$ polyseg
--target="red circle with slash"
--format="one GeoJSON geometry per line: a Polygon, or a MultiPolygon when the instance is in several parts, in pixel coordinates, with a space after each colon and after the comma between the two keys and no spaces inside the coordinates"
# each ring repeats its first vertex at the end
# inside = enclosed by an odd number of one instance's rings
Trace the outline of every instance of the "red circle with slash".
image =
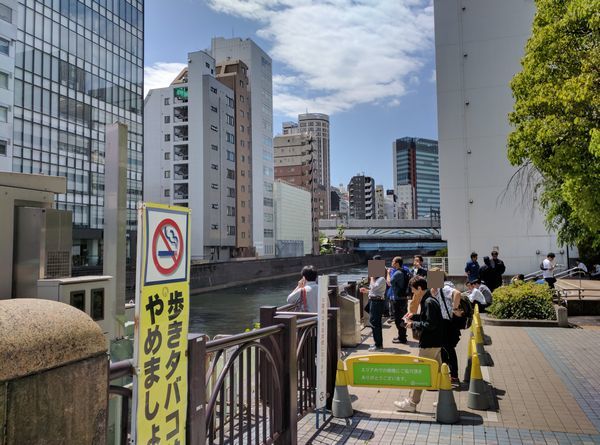
{"type": "Polygon", "coordinates": [[[152,248],[152,258],[155,266],[159,273],[166,275],[170,275],[176,271],[180,264],[183,257],[184,241],[179,227],[175,221],[167,217],[159,223],[153,235],[152,248]],[[164,263],[164,258],[170,258],[173,264],[161,265],[161,258],[164,263]],[[168,231],[169,228],[173,228],[175,230],[168,231]],[[163,250],[159,250],[159,247],[163,247],[163,250]]]}

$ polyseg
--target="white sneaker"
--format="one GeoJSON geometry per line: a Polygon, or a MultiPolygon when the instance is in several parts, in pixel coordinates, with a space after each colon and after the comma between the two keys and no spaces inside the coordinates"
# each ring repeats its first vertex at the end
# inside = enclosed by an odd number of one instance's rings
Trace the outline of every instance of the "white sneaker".
{"type": "Polygon", "coordinates": [[[413,402],[408,399],[405,399],[401,401],[394,401],[394,404],[399,411],[408,412],[412,413],[416,412],[416,406],[413,402]]]}
{"type": "Polygon", "coordinates": [[[373,345],[369,347],[368,351],[371,352],[382,350],[384,348],[380,348],[375,345],[373,345]]]}

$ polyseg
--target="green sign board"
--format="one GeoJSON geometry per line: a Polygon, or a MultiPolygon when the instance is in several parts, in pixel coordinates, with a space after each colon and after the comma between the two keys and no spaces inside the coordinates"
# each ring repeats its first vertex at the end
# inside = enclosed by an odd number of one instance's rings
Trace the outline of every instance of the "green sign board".
{"type": "Polygon", "coordinates": [[[178,99],[183,101],[187,101],[188,99],[188,88],[186,87],[176,87],[178,88],[174,88],[174,97],[178,99]]]}
{"type": "Polygon", "coordinates": [[[416,387],[431,387],[431,372],[429,364],[393,364],[371,363],[354,363],[353,366],[354,385],[381,386],[416,387]]]}

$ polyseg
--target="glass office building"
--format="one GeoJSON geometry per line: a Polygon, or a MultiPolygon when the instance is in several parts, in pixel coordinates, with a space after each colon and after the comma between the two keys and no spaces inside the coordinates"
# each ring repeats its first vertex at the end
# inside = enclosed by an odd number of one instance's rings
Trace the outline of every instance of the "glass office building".
{"type": "Polygon", "coordinates": [[[8,55],[14,55],[14,105],[12,111],[13,137],[11,146],[12,170],[18,172],[65,176],[67,180],[67,193],[57,197],[57,208],[73,211],[74,264],[97,264],[103,225],[105,125],[120,121],[129,126],[127,179],[128,231],[134,231],[136,224],[136,202],[142,199],[143,135],[143,1],[127,0],[21,0],[15,3],[19,11],[11,16],[17,20],[16,40],[8,55]]]}

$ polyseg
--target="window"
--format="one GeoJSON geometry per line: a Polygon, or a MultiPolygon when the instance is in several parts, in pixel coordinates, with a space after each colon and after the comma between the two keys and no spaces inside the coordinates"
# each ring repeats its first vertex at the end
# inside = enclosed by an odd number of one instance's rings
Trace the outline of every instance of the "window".
{"type": "Polygon", "coordinates": [[[8,89],[9,74],[4,72],[0,72],[0,88],[7,89],[8,89]]]}
{"type": "Polygon", "coordinates": [[[211,168],[214,170],[218,170],[219,168],[220,167],[216,164],[211,164],[211,168]]]}
{"type": "Polygon", "coordinates": [[[164,197],[169,197],[170,195],[170,189],[165,189],[164,192],[164,197]]]}
{"type": "Polygon", "coordinates": [[[235,197],[235,189],[230,187],[228,187],[227,190],[228,190],[227,197],[235,197]]]}
{"type": "Polygon", "coordinates": [[[2,54],[9,55],[9,48],[10,44],[9,40],[3,39],[5,38],[0,38],[0,53],[2,54]]]}
{"type": "Polygon", "coordinates": [[[0,19],[1,19],[9,23],[12,23],[12,9],[4,4],[0,3],[0,19]]]}
{"type": "Polygon", "coordinates": [[[246,235],[245,232],[242,232],[241,234],[241,238],[244,239],[245,239],[246,236],[244,235],[246,235]]]}
{"type": "Polygon", "coordinates": [[[165,98],[164,101],[164,105],[170,105],[170,101],[169,98],[165,98]]]}
{"type": "Polygon", "coordinates": [[[241,176],[245,176],[245,170],[241,170],[240,172],[241,176]]]}
{"type": "Polygon", "coordinates": [[[245,96],[241,95],[239,97],[240,102],[243,103],[244,103],[244,97],[245,96]]]}
{"type": "Polygon", "coordinates": [[[70,305],[84,312],[85,312],[85,291],[74,291],[70,293],[70,305]]]}
{"type": "Polygon", "coordinates": [[[216,131],[214,132],[218,131],[218,130],[217,126],[213,125],[210,126],[211,130],[216,131]]]}
{"type": "Polygon", "coordinates": [[[235,143],[235,136],[231,133],[227,132],[226,134],[226,138],[227,142],[231,143],[235,143]]]}
{"type": "Polygon", "coordinates": [[[264,198],[263,201],[264,206],[269,207],[273,207],[273,199],[271,198],[264,198]]]}
{"type": "Polygon", "coordinates": [[[104,289],[92,289],[91,292],[91,318],[95,321],[104,320],[104,289]]]}
{"type": "Polygon", "coordinates": [[[236,227],[234,226],[229,226],[228,224],[227,229],[227,235],[231,236],[235,236],[236,232],[236,227]]]}
{"type": "Polygon", "coordinates": [[[227,169],[227,178],[230,179],[235,179],[235,171],[231,169],[227,169]]]}
{"type": "Polygon", "coordinates": [[[232,115],[226,114],[226,119],[228,124],[233,126],[234,124],[234,117],[232,115]]]}
{"type": "Polygon", "coordinates": [[[212,209],[219,209],[219,205],[218,203],[214,203],[211,205],[212,209]]]}
{"type": "Polygon", "coordinates": [[[273,214],[271,213],[264,213],[264,221],[267,222],[273,222],[273,214]]]}
{"type": "Polygon", "coordinates": [[[241,188],[241,192],[245,192],[246,190],[246,189],[245,185],[242,185],[241,188]]]}
{"type": "Polygon", "coordinates": [[[241,218],[241,222],[244,223],[246,222],[246,219],[243,215],[241,218]]]}
{"type": "Polygon", "coordinates": [[[212,150],[217,151],[218,151],[218,146],[213,144],[211,146],[212,150]]]}
{"type": "Polygon", "coordinates": [[[212,183],[211,186],[212,189],[218,190],[219,187],[218,184],[214,183],[212,183]]]}
{"type": "Polygon", "coordinates": [[[164,140],[165,142],[169,142],[170,140],[170,134],[165,134],[164,136],[164,140]]]}
{"type": "Polygon", "coordinates": [[[211,106],[211,111],[215,112],[219,112],[218,111],[217,107],[213,106],[211,106]]]}
{"type": "Polygon", "coordinates": [[[243,88],[244,84],[243,80],[240,79],[239,83],[241,88],[242,86],[243,88]]]}
{"type": "Polygon", "coordinates": [[[241,207],[245,208],[245,201],[241,201],[241,207]]]}
{"type": "Polygon", "coordinates": [[[165,117],[164,115],[164,123],[166,124],[170,123],[170,116],[166,115],[165,117]]]}
{"type": "Polygon", "coordinates": [[[245,129],[244,125],[240,125],[240,131],[243,132],[245,131],[245,129]]]}
{"type": "Polygon", "coordinates": [[[207,62],[205,62],[205,64],[206,68],[210,69],[210,64],[207,62]]]}
{"type": "Polygon", "coordinates": [[[166,160],[170,160],[170,154],[169,152],[165,152],[164,155],[164,159],[166,160]]]}
{"type": "Polygon", "coordinates": [[[0,140],[0,156],[7,156],[7,141],[5,140],[0,140]]]}
{"type": "Polygon", "coordinates": [[[216,224],[212,224],[211,227],[212,230],[218,230],[219,226],[216,224]]]}
{"type": "Polygon", "coordinates": [[[236,216],[235,207],[231,206],[227,206],[227,216],[236,216]]]}
{"type": "Polygon", "coordinates": [[[273,230],[271,229],[264,229],[264,237],[267,238],[273,238],[273,230]]]}
{"type": "Polygon", "coordinates": [[[215,94],[217,94],[217,89],[214,87],[210,87],[210,91],[215,94]]]}
{"type": "Polygon", "coordinates": [[[228,106],[232,108],[234,107],[234,105],[233,98],[232,98],[228,96],[226,96],[228,106]]]}
{"type": "Polygon", "coordinates": [[[233,151],[227,150],[227,160],[230,161],[235,161],[235,153],[233,151]]]}
{"type": "Polygon", "coordinates": [[[170,172],[169,170],[165,170],[164,173],[164,178],[166,179],[170,178],[170,172]]]}

